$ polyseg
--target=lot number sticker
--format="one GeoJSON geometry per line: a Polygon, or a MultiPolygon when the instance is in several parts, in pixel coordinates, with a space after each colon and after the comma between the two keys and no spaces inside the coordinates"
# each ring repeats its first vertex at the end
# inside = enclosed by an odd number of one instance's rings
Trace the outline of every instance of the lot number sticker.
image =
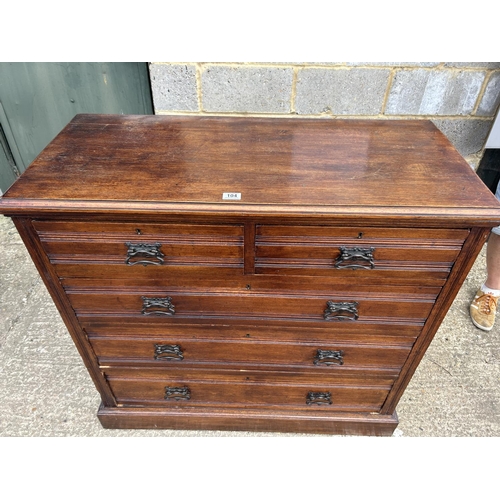
{"type": "Polygon", "coordinates": [[[222,198],[224,200],[241,200],[241,193],[233,192],[231,193],[223,193],[222,198]]]}

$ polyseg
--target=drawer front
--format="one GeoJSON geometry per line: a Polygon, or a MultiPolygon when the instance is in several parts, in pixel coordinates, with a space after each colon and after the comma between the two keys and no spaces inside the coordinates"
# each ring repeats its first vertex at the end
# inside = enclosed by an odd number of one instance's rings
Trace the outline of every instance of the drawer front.
{"type": "Polygon", "coordinates": [[[239,225],[226,225],[99,223],[44,221],[33,221],[43,246],[60,277],[119,277],[127,279],[132,278],[167,276],[174,274],[198,275],[204,272],[216,274],[222,269],[243,269],[243,227],[239,225]]]}
{"type": "Polygon", "coordinates": [[[379,346],[389,346],[411,348],[421,330],[420,325],[412,325],[364,323],[358,321],[318,322],[314,323],[282,321],[270,322],[272,321],[250,323],[225,318],[221,321],[214,321],[210,318],[195,320],[178,318],[175,323],[171,322],[166,323],[162,317],[137,318],[126,316],[119,318],[112,318],[88,316],[79,320],[89,337],[123,339],[124,343],[134,339],[153,338],[166,343],[175,343],[187,339],[191,341],[222,341],[236,343],[251,341],[270,343],[282,342],[295,344],[316,343],[325,345],[339,343],[379,346]]]}
{"type": "Polygon", "coordinates": [[[468,234],[467,230],[414,229],[404,228],[398,229],[362,227],[358,228],[345,228],[321,226],[283,226],[259,225],[256,229],[256,273],[263,274],[334,276],[354,279],[360,282],[371,282],[382,280],[405,283],[443,283],[447,276],[468,234]]]}
{"type": "Polygon", "coordinates": [[[388,323],[393,322],[423,324],[433,306],[436,296],[429,294],[414,294],[402,295],[396,287],[392,293],[381,293],[377,287],[360,292],[336,290],[331,293],[311,296],[294,293],[276,295],[249,291],[245,293],[229,293],[204,289],[186,291],[181,288],[123,288],[119,291],[113,288],[90,289],[75,287],[66,288],[70,302],[78,316],[107,316],[162,317],[166,321],[174,321],[178,318],[235,318],[253,321],[258,320],[279,320],[325,322],[369,322],[388,323]]]}
{"type": "Polygon", "coordinates": [[[89,335],[90,342],[101,364],[126,363],[142,363],[169,367],[173,364],[188,366],[208,364],[277,366],[289,366],[304,369],[323,370],[325,374],[364,370],[388,370],[397,374],[409,355],[410,347],[389,345],[359,345],[342,342],[329,343],[313,342],[298,344],[291,342],[265,342],[248,339],[244,342],[229,341],[224,339],[214,340],[200,340],[194,341],[188,337],[188,331],[185,337],[110,337],[89,335]]]}
{"type": "Polygon", "coordinates": [[[180,370],[158,371],[150,370],[116,369],[106,371],[106,376],[118,404],[133,406],[156,406],[160,405],[181,406],[208,406],[213,405],[257,407],[262,406],[274,406],[319,409],[341,411],[378,411],[385,400],[392,385],[392,381],[381,378],[341,378],[335,383],[322,381],[319,377],[290,375],[282,373],[246,371],[242,373],[226,372],[209,372],[180,370]]]}

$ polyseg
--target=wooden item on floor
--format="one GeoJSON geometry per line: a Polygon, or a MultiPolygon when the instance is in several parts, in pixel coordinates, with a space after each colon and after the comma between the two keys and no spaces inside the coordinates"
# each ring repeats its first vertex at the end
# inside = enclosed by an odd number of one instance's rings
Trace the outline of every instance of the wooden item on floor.
{"type": "Polygon", "coordinates": [[[233,430],[388,435],[397,427],[396,406],[489,233],[490,228],[500,224],[500,205],[446,138],[430,121],[230,118],[223,117],[79,115],[55,138],[0,201],[0,212],[12,217],[65,323],[103,400],[97,415],[104,427],[233,430]]]}

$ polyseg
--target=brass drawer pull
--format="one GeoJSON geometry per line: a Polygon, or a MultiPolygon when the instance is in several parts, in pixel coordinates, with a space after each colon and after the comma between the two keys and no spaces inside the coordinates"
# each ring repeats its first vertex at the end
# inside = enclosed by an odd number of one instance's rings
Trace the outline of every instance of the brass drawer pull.
{"type": "Polygon", "coordinates": [[[127,257],[124,264],[131,265],[142,264],[145,266],[150,264],[153,265],[162,265],[164,262],[164,254],[160,251],[161,243],[136,243],[126,242],[125,244],[128,248],[127,253],[127,257]],[[145,256],[146,260],[134,260],[137,258],[144,258],[145,256]]]}
{"type": "Polygon", "coordinates": [[[331,392],[308,392],[306,399],[306,405],[331,405],[332,403],[331,396],[331,392]]]}
{"type": "Polygon", "coordinates": [[[318,349],[316,355],[314,359],[314,364],[317,365],[321,364],[329,366],[332,365],[344,365],[343,355],[345,353],[341,350],[337,351],[331,350],[326,350],[318,349]]]}
{"type": "Polygon", "coordinates": [[[164,400],[189,400],[191,396],[190,390],[187,386],[181,387],[171,387],[167,386],[165,389],[165,393],[164,400]]]}
{"type": "Polygon", "coordinates": [[[160,298],[143,297],[145,296],[141,297],[143,302],[143,306],[140,314],[147,315],[159,314],[162,315],[167,315],[171,316],[175,314],[175,307],[172,303],[172,297],[160,298]]]}
{"type": "Polygon", "coordinates": [[[339,302],[327,301],[327,307],[324,311],[323,316],[325,320],[349,320],[353,321],[359,318],[358,310],[359,302],[339,302]]]}
{"type": "Polygon", "coordinates": [[[154,348],[155,348],[154,360],[177,360],[182,361],[184,358],[183,351],[179,345],[169,345],[155,344],[154,348]]]}
{"type": "Polygon", "coordinates": [[[373,254],[376,248],[372,247],[366,248],[356,247],[339,247],[340,253],[333,266],[338,269],[373,269],[375,266],[373,254]]]}

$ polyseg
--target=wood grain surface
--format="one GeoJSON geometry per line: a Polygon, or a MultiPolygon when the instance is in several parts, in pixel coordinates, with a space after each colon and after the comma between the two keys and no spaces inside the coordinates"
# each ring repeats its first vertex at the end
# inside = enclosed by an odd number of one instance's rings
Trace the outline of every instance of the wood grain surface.
{"type": "MultiPolygon", "coordinates": [[[[445,137],[429,120],[334,120],[102,115],[78,115],[41,154],[4,197],[5,210],[17,210],[20,205],[16,200],[24,200],[24,207],[42,208],[73,206],[73,210],[110,210],[110,202],[126,203],[131,211],[171,209],[170,204],[187,203],[197,210],[206,209],[227,213],[239,207],[254,213],[312,212],[333,213],[352,213],[353,209],[366,212],[391,207],[395,213],[406,214],[451,213],[450,209],[469,215],[472,208],[477,216],[490,217],[498,215],[498,203],[445,137]],[[241,192],[241,201],[222,201],[224,192],[241,192]]],[[[114,205],[122,211],[126,206],[114,205]]]]}
{"type": "Polygon", "coordinates": [[[0,212],[12,216],[104,402],[97,415],[105,427],[252,430],[389,435],[397,425],[395,408],[493,226],[500,225],[500,205],[442,133],[428,120],[332,120],[159,116],[79,115],[59,134],[0,201],[0,212]],[[343,363],[317,364],[318,351],[335,351],[343,363]],[[159,345],[183,354],[169,359],[155,357],[159,345]],[[166,397],[169,389],[190,394],[188,399],[166,397]],[[308,400],[310,393],[320,392],[319,407],[308,400]],[[223,193],[239,193],[236,198],[223,199],[223,193]]]}

